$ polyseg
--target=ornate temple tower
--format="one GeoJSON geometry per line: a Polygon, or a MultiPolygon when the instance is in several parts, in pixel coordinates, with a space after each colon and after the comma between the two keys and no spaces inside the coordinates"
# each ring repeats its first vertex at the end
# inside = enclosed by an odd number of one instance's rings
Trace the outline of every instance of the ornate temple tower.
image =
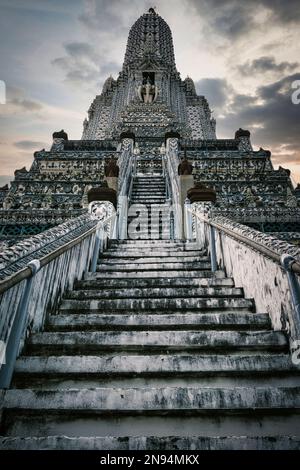
{"type": "Polygon", "coordinates": [[[106,80],[101,95],[96,97],[89,110],[89,120],[84,123],[83,139],[90,140],[117,137],[123,132],[132,132],[139,137],[164,137],[167,132],[174,131],[179,132],[182,136],[197,139],[215,139],[215,123],[211,116],[211,112],[205,98],[197,95],[194,84],[191,78],[182,81],[176,67],[171,29],[165,21],[151,8],[148,13],[141,16],[132,27],[129,34],[123,67],[116,82],[111,77],[106,80]]]}

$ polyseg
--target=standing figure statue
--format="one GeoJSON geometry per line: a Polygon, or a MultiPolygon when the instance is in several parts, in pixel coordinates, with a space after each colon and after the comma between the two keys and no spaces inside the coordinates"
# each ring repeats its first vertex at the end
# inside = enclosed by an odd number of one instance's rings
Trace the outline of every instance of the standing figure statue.
{"type": "Polygon", "coordinates": [[[138,87],[138,94],[140,101],[145,103],[148,104],[154,103],[157,99],[158,93],[158,87],[152,84],[149,76],[148,76],[145,84],[142,85],[138,87]]]}

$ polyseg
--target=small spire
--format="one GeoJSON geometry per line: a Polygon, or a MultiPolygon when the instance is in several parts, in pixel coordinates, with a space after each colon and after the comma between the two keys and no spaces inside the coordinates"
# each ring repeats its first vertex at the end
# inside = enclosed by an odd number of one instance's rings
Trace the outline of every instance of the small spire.
{"type": "Polygon", "coordinates": [[[150,9],[149,7],[148,13],[152,14],[156,14],[156,10],[155,12],[156,8],[157,7],[151,7],[150,9]]]}

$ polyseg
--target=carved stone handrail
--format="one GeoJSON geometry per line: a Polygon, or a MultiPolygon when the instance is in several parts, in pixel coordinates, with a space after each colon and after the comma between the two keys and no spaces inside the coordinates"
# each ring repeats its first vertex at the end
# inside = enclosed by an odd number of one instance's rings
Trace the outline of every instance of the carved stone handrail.
{"type": "Polygon", "coordinates": [[[232,238],[249,246],[264,255],[267,256],[279,264],[281,264],[281,255],[286,254],[291,256],[295,259],[295,263],[291,266],[291,270],[300,275],[300,249],[296,246],[275,237],[248,227],[222,216],[217,216],[209,218],[201,214],[195,210],[192,210],[192,214],[200,220],[205,223],[224,233],[232,238]]]}
{"type": "Polygon", "coordinates": [[[42,233],[26,239],[7,249],[0,254],[0,281],[23,269],[31,260],[43,257],[74,239],[86,233],[89,229],[93,229],[97,224],[96,220],[92,220],[89,214],[85,214],[73,219],[72,219],[56,227],[50,229],[42,233]]]}

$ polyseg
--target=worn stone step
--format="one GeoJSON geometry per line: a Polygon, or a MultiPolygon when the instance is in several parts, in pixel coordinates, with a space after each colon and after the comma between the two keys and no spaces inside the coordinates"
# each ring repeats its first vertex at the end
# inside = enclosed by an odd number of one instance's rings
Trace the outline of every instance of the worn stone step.
{"type": "Polygon", "coordinates": [[[76,282],[74,288],[77,289],[97,289],[99,290],[104,289],[127,288],[154,288],[163,287],[167,288],[172,287],[179,287],[188,289],[194,287],[234,287],[234,281],[230,278],[200,278],[196,279],[186,278],[142,278],[138,279],[123,277],[125,278],[108,279],[102,278],[79,281],[76,282]]]}
{"type": "Polygon", "coordinates": [[[64,299],[59,308],[59,312],[70,311],[76,311],[80,312],[89,311],[93,312],[98,311],[114,311],[118,310],[137,311],[154,311],[191,310],[195,309],[199,311],[204,310],[222,310],[245,309],[251,311],[254,309],[254,303],[252,299],[236,298],[198,298],[200,297],[188,298],[183,298],[134,298],[87,300],[72,300],[64,299]]]}
{"type": "Polygon", "coordinates": [[[6,391],[3,402],[3,410],[38,411],[50,413],[53,411],[67,411],[71,413],[83,413],[87,411],[95,413],[119,413],[132,415],[141,413],[149,415],[164,412],[168,414],[174,414],[178,412],[190,412],[194,415],[211,411],[220,412],[224,410],[232,411],[275,410],[300,410],[300,387],[259,387],[211,388],[207,387],[191,388],[164,387],[166,388],[106,388],[74,390],[53,390],[15,389],[6,391]]]}
{"type": "Polygon", "coordinates": [[[93,376],[101,378],[126,377],[133,379],[133,377],[195,377],[199,378],[222,377],[246,377],[250,380],[264,374],[269,376],[286,375],[299,376],[300,370],[292,362],[288,354],[269,354],[261,352],[260,354],[247,354],[241,353],[237,355],[232,354],[220,355],[215,354],[197,355],[182,354],[154,355],[135,355],[93,356],[22,356],[16,361],[15,376],[21,384],[21,377],[28,376],[32,378],[39,377],[62,377],[66,376],[75,378],[93,376]]]}
{"type": "Polygon", "coordinates": [[[148,299],[151,298],[178,298],[186,296],[190,298],[194,297],[201,298],[239,298],[243,297],[243,289],[241,288],[214,287],[206,288],[190,288],[187,292],[187,289],[178,287],[174,288],[151,288],[147,287],[145,288],[137,288],[117,289],[109,291],[79,290],[67,292],[64,297],[65,299],[80,300],[89,300],[108,299],[127,298],[125,299],[144,298],[148,299]]]}
{"type": "Polygon", "coordinates": [[[0,449],[5,450],[57,450],[110,451],[114,450],[125,451],[147,450],[168,451],[193,451],[224,450],[264,450],[285,451],[300,450],[300,437],[282,436],[273,434],[269,436],[231,437],[181,436],[167,436],[163,437],[151,436],[138,436],[132,437],[128,436],[116,437],[70,437],[64,436],[32,437],[0,437],[0,449]]]}
{"type": "MultiPolygon", "coordinates": [[[[175,247],[167,245],[159,247],[151,246],[147,242],[147,246],[126,245],[118,247],[111,247],[109,246],[105,252],[107,255],[111,255],[115,254],[115,256],[121,255],[128,256],[132,255],[139,254],[146,256],[152,256],[152,254],[160,255],[161,252],[164,257],[164,254],[174,256],[189,256],[189,254],[194,255],[205,256],[207,252],[205,249],[201,249],[194,247],[188,248],[190,247],[178,246],[175,247]]],[[[163,241],[156,241],[159,243],[163,243],[163,241]]],[[[170,240],[166,240],[167,244],[170,240]]]]}
{"type": "Polygon", "coordinates": [[[133,202],[135,200],[143,201],[144,200],[150,203],[151,203],[151,201],[158,203],[162,201],[164,202],[165,200],[165,195],[163,194],[150,194],[138,193],[140,194],[135,193],[133,195],[132,193],[131,200],[133,202]]]}
{"type": "MultiPolygon", "coordinates": [[[[174,248],[181,247],[194,247],[194,249],[198,249],[199,248],[197,243],[195,242],[187,242],[183,240],[169,240],[164,242],[160,242],[154,241],[148,244],[151,247],[159,247],[159,248],[163,246],[173,246],[174,248]]],[[[134,245],[137,247],[142,246],[144,246],[134,240],[127,239],[129,240],[111,240],[110,243],[110,247],[121,247],[129,245],[134,245]]]]}
{"type": "Polygon", "coordinates": [[[108,249],[103,253],[102,257],[110,259],[145,258],[155,258],[160,259],[165,257],[180,258],[193,258],[198,259],[200,258],[204,261],[210,261],[209,257],[205,256],[198,250],[170,251],[160,250],[162,251],[145,249],[136,251],[132,250],[116,250],[108,249]]]}
{"type": "Polygon", "coordinates": [[[210,270],[184,270],[167,270],[163,271],[157,270],[146,271],[138,270],[134,271],[116,270],[105,271],[100,269],[97,273],[85,273],[85,280],[95,279],[110,278],[112,279],[117,278],[123,278],[125,277],[129,279],[132,278],[144,279],[153,278],[170,278],[168,279],[176,278],[197,279],[214,277],[221,278],[225,277],[224,271],[219,271],[214,273],[210,270]]]}
{"type": "Polygon", "coordinates": [[[170,255],[165,256],[161,255],[156,257],[154,256],[149,257],[138,255],[134,257],[130,256],[118,257],[110,256],[105,253],[99,257],[100,264],[104,263],[113,265],[120,264],[128,264],[132,263],[135,264],[140,263],[149,264],[153,263],[157,264],[161,262],[166,263],[164,262],[173,263],[186,263],[184,262],[193,263],[205,263],[206,267],[210,260],[208,257],[204,258],[199,256],[199,254],[196,256],[190,256],[192,255],[186,257],[182,256],[178,257],[174,256],[168,256],[170,255]]]}
{"type": "Polygon", "coordinates": [[[85,354],[92,352],[110,353],[114,351],[132,351],[141,354],[147,351],[215,351],[219,350],[226,351],[240,350],[269,351],[286,351],[288,346],[286,337],[282,332],[264,331],[228,331],[210,330],[200,331],[196,330],[186,331],[150,331],[127,332],[112,331],[62,332],[46,332],[33,334],[28,340],[27,349],[28,354],[35,354],[40,355],[46,353],[51,354],[76,353],[81,352],[85,354]]]}
{"type": "Polygon", "coordinates": [[[132,192],[132,196],[149,196],[149,194],[157,196],[166,196],[166,189],[163,187],[156,187],[138,188],[134,187],[132,192]]]}
{"type": "Polygon", "coordinates": [[[9,436],[15,436],[27,438],[31,436],[41,437],[50,436],[59,436],[78,437],[79,432],[82,437],[104,437],[111,436],[115,438],[124,438],[125,443],[128,436],[155,436],[158,440],[167,436],[179,436],[183,439],[187,439],[191,436],[216,436],[224,438],[237,435],[242,436],[275,436],[300,436],[299,412],[286,409],[283,414],[281,409],[269,411],[259,410],[255,412],[249,409],[237,410],[221,410],[217,412],[194,413],[190,411],[180,412],[174,414],[162,411],[149,413],[127,414],[106,412],[99,414],[95,412],[89,413],[88,409],[71,414],[67,409],[65,413],[61,410],[46,412],[37,410],[33,412],[29,410],[5,410],[2,429],[9,436]]]}
{"type": "Polygon", "coordinates": [[[76,314],[54,315],[49,316],[46,327],[49,331],[98,330],[121,330],[164,329],[174,329],[178,330],[191,329],[219,329],[223,330],[228,329],[264,329],[262,330],[271,329],[271,322],[268,314],[239,313],[195,314],[173,314],[158,315],[128,314],[114,315],[92,314],[88,315],[84,314],[76,314]]]}
{"type": "Polygon", "coordinates": [[[211,268],[210,263],[198,261],[196,262],[184,262],[180,261],[176,262],[170,262],[164,261],[157,263],[149,263],[145,264],[141,263],[117,263],[113,264],[105,263],[101,261],[101,263],[97,265],[97,270],[102,272],[107,271],[153,271],[191,271],[189,270],[197,271],[207,271],[211,268]]]}

